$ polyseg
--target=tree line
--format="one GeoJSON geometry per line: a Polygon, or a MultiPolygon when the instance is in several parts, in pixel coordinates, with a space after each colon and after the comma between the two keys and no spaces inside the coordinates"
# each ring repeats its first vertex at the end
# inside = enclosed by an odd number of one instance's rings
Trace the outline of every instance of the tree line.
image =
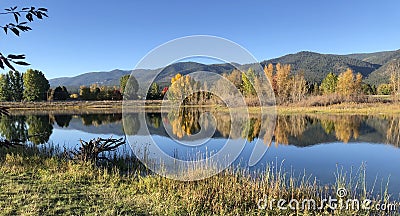
{"type": "MultiPolygon", "coordinates": [[[[257,93],[266,88],[261,86],[269,81],[275,96],[277,104],[282,104],[295,103],[301,101],[307,97],[321,95],[338,95],[348,100],[363,95],[400,95],[400,69],[392,70],[390,82],[382,84],[377,86],[364,83],[362,73],[357,73],[349,68],[340,74],[328,73],[321,83],[313,83],[309,82],[305,79],[304,72],[293,73],[291,65],[278,63],[274,65],[270,63],[263,68],[264,75],[269,80],[265,80],[261,75],[256,73],[251,67],[245,72],[235,69],[232,72],[223,74],[226,79],[236,87],[245,98],[246,102],[257,104],[257,93]]],[[[181,100],[185,104],[199,104],[216,103],[219,99],[209,92],[216,91],[224,94],[225,85],[217,85],[207,93],[207,86],[205,81],[202,91],[189,95],[187,94],[199,90],[202,85],[188,75],[183,76],[178,73],[171,79],[171,83],[167,90],[167,98],[170,100],[181,100]]],[[[147,95],[147,99],[162,98],[166,92],[164,87],[163,92],[157,83],[153,83],[147,95]]],[[[225,92],[226,96],[232,92],[225,92]]]]}
{"type": "Polygon", "coordinates": [[[16,102],[23,101],[40,101],[47,100],[47,93],[50,88],[50,84],[42,72],[38,70],[28,69],[25,73],[21,73],[17,71],[11,71],[7,74],[0,74],[0,101],[12,101],[16,102]]]}
{"type": "Polygon", "coordinates": [[[18,71],[12,70],[5,74],[0,74],[0,101],[20,102],[23,101],[53,101],[76,100],[78,99],[83,100],[122,100],[123,96],[119,87],[100,86],[96,84],[92,84],[90,87],[81,86],[78,93],[70,94],[65,86],[59,86],[53,89],[50,86],[49,82],[42,71],[29,69],[24,73],[18,71]]]}
{"type": "MultiPolygon", "coordinates": [[[[222,75],[237,88],[244,97],[248,104],[257,105],[258,97],[257,93],[266,89],[262,86],[268,81],[275,96],[277,104],[281,104],[296,103],[310,96],[317,95],[329,95],[334,94],[350,98],[354,96],[365,95],[400,95],[400,73],[398,69],[393,69],[391,75],[390,82],[377,86],[364,83],[362,75],[349,69],[337,75],[333,73],[328,73],[321,83],[311,83],[306,80],[303,72],[293,73],[291,65],[279,63],[275,65],[271,64],[266,65],[263,69],[264,76],[255,72],[251,67],[245,72],[235,69],[228,73],[222,75]]],[[[119,86],[101,86],[97,84],[93,84],[89,86],[80,86],[78,93],[70,94],[65,86],[61,86],[51,89],[49,83],[42,71],[29,69],[24,74],[17,71],[9,71],[9,73],[0,75],[0,101],[12,101],[16,102],[23,101],[92,100],[122,100],[126,87],[133,88],[127,90],[125,94],[133,94],[128,97],[136,100],[141,98],[136,95],[138,87],[137,81],[130,79],[130,75],[121,76],[119,86]],[[128,87],[127,82],[132,82],[128,87]]],[[[185,104],[213,104],[221,102],[220,98],[215,96],[212,92],[224,92],[225,85],[207,86],[206,81],[202,84],[188,75],[183,76],[179,73],[171,78],[171,84],[162,86],[158,83],[152,83],[145,97],[149,100],[161,100],[167,95],[166,99],[173,100],[181,100],[185,104]]],[[[226,96],[232,92],[225,92],[226,96]]]]}

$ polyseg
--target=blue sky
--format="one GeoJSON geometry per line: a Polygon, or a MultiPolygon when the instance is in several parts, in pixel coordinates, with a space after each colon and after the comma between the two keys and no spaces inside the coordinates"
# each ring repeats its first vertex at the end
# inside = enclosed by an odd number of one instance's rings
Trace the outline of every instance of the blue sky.
{"type": "MultiPolygon", "coordinates": [[[[133,69],[140,59],[148,52],[159,45],[175,38],[191,35],[213,35],[229,39],[241,45],[251,52],[259,61],[305,50],[326,53],[344,54],[359,52],[369,52],[400,49],[400,0],[376,1],[343,0],[327,1],[316,0],[290,1],[286,0],[274,1],[209,1],[144,1],[122,0],[109,1],[83,0],[79,1],[63,0],[2,0],[0,4],[1,9],[11,6],[37,6],[49,8],[49,19],[32,23],[33,31],[24,34],[18,38],[11,34],[7,35],[1,34],[1,52],[17,54],[24,53],[32,68],[42,70],[48,78],[72,76],[91,71],[106,71],[114,69],[133,69]]],[[[1,25],[8,19],[2,14],[1,25]]]]}

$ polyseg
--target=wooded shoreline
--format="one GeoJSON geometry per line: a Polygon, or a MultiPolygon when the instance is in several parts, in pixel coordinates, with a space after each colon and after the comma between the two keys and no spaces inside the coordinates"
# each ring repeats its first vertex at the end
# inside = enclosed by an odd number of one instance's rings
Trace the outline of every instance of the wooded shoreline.
{"type": "MultiPolygon", "coordinates": [[[[44,112],[48,111],[55,112],[73,112],[71,113],[80,112],[93,112],[122,113],[123,101],[71,101],[49,102],[45,101],[43,102],[0,102],[0,106],[9,108],[11,113],[17,112],[30,111],[34,112],[39,111],[44,112]]],[[[292,104],[286,105],[277,105],[276,107],[277,113],[282,114],[310,113],[355,114],[400,114],[400,104],[393,102],[388,103],[378,102],[373,103],[344,103],[325,106],[308,106],[292,104]]],[[[134,105],[144,110],[139,109],[136,111],[161,111],[160,108],[163,101],[135,101],[134,105]]],[[[189,106],[192,107],[211,108],[217,111],[229,111],[228,108],[218,105],[201,105],[197,106],[189,106]]],[[[250,113],[259,113],[260,107],[250,107],[248,109],[250,113]]],[[[246,109],[244,108],[236,108],[239,109],[246,109]]]]}

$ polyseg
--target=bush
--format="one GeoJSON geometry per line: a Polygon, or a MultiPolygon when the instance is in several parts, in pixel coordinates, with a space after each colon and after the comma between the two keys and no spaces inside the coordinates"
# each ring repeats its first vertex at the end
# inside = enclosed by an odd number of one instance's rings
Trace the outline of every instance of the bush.
{"type": "Polygon", "coordinates": [[[377,89],[377,93],[381,95],[390,95],[392,92],[392,88],[390,84],[382,84],[380,85],[379,85],[377,89]]]}

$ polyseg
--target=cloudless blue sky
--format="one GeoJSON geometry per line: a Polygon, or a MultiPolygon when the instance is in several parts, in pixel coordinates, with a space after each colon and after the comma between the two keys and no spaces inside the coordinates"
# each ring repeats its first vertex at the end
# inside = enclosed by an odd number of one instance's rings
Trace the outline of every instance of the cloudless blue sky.
{"type": "MultiPolygon", "coordinates": [[[[32,68],[42,70],[48,78],[72,76],[91,71],[106,71],[114,69],[133,69],[140,59],[148,52],[159,45],[175,38],[199,34],[213,35],[229,39],[241,45],[252,53],[259,61],[305,50],[326,53],[342,54],[400,49],[400,0],[366,1],[356,0],[352,1],[346,0],[324,1],[320,0],[239,1],[144,1],[122,0],[109,1],[87,0],[76,1],[66,0],[1,0],[0,5],[1,9],[12,6],[37,6],[49,8],[49,18],[42,21],[36,21],[31,24],[33,31],[24,33],[18,38],[11,34],[7,35],[1,34],[0,50],[5,54],[14,54],[25,53],[32,68]]],[[[8,18],[2,14],[1,22],[2,26],[8,18]]]]}

